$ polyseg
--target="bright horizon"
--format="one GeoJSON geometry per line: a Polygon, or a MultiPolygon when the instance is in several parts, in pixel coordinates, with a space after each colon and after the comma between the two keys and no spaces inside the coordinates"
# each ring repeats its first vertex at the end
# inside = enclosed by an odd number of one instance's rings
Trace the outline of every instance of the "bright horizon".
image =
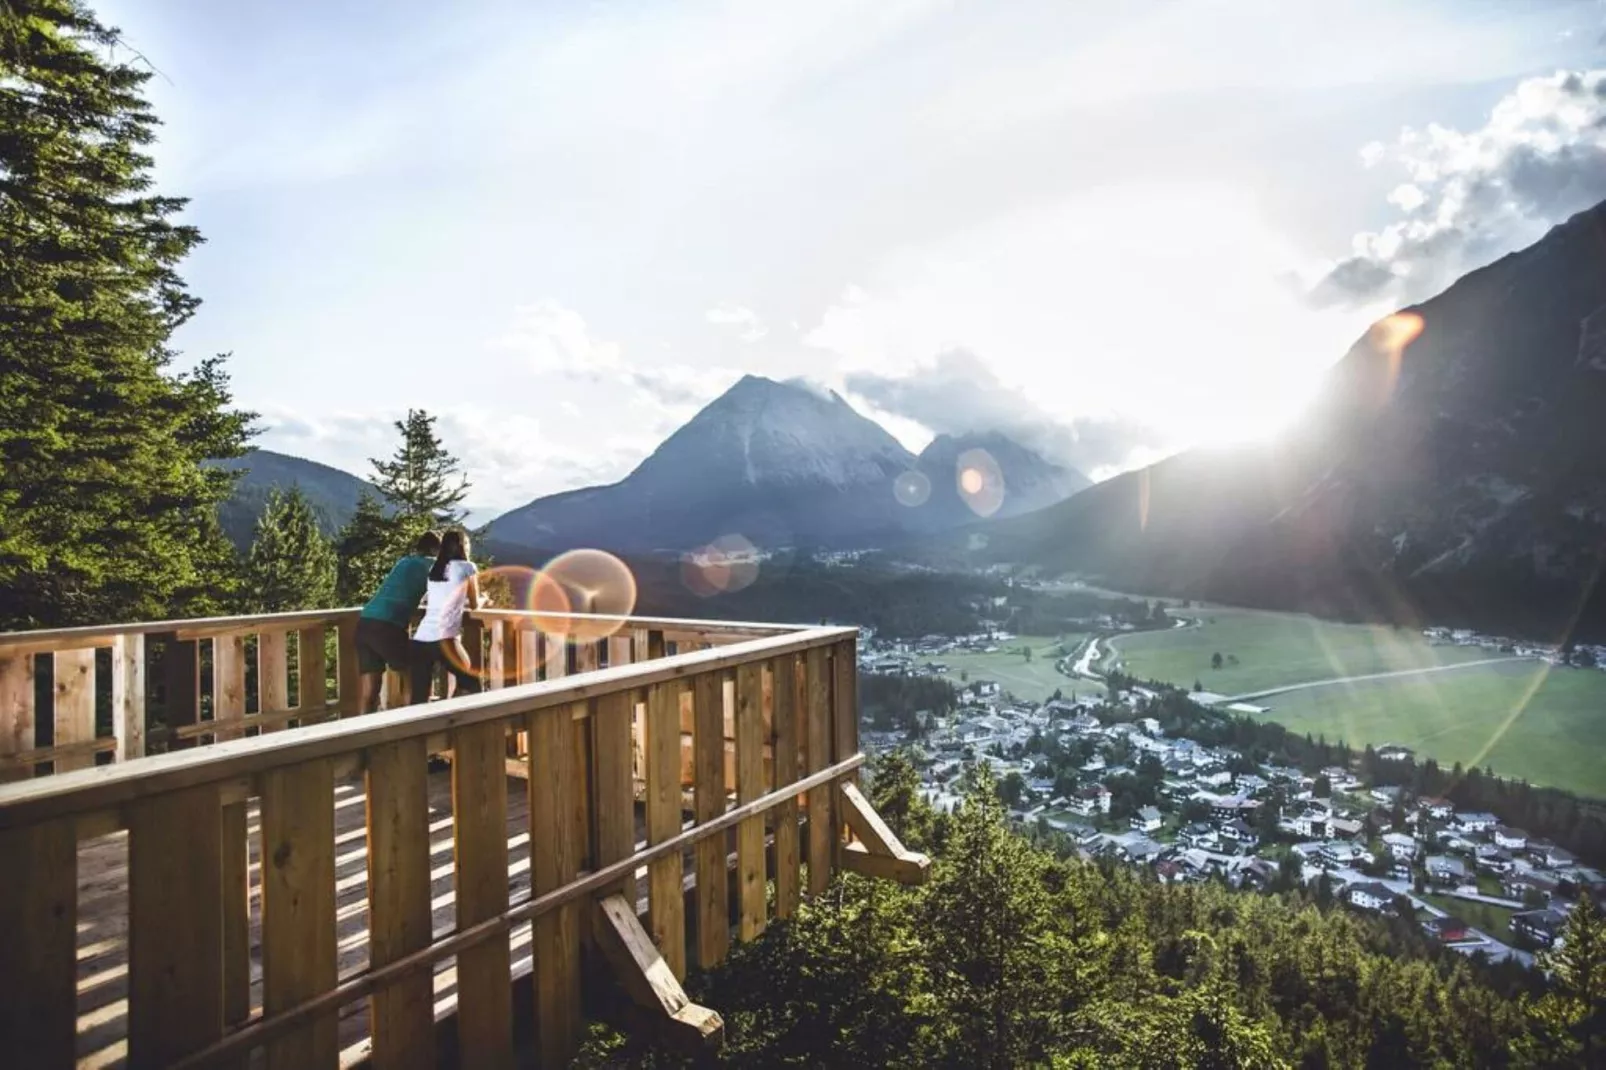
{"type": "Polygon", "coordinates": [[[1098,479],[1189,446],[1247,439],[1282,427],[1371,320],[1536,237],[1606,191],[1606,94],[1599,92],[1603,7],[1592,1],[1496,8],[1458,3],[1151,2],[1103,12],[1044,2],[999,11],[921,0],[884,4],[604,4],[534,13],[495,1],[466,14],[411,2],[388,9],[386,22],[292,6],[117,3],[101,12],[159,72],[146,88],[161,119],[156,189],[193,199],[186,216],[209,240],[182,268],[203,309],[175,340],[186,361],[228,351],[239,404],[262,413],[260,445],[368,475],[367,458],[391,451],[390,423],[411,407],[429,408],[472,477],[477,518],[552,492],[620,479],[678,425],[746,372],[826,384],[917,452],[934,433],[999,429],[1098,479]]]}

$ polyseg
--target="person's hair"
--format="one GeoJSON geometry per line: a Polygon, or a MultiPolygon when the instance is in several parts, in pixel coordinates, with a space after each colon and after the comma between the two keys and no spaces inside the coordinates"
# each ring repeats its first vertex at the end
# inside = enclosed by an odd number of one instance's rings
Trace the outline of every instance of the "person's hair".
{"type": "Polygon", "coordinates": [[[447,531],[441,536],[439,549],[429,576],[431,580],[442,581],[446,580],[446,569],[449,562],[466,560],[468,556],[468,536],[463,530],[454,528],[447,531]]]}
{"type": "Polygon", "coordinates": [[[440,532],[431,530],[425,532],[418,537],[414,545],[415,554],[427,556],[436,556],[441,548],[442,540],[440,532]]]}

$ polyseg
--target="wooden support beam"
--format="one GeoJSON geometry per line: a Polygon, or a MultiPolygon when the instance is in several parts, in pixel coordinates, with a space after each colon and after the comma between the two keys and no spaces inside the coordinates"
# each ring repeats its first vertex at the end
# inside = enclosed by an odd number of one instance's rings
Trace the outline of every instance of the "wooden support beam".
{"type": "Polygon", "coordinates": [[[843,867],[866,875],[890,878],[905,884],[923,884],[929,871],[930,861],[926,855],[907,850],[854,783],[845,781],[838,785],[837,798],[841,816],[859,842],[847,845],[843,855],[843,867]]]}
{"type": "Polygon", "coordinates": [[[870,853],[862,843],[850,843],[841,849],[841,864],[845,870],[876,878],[891,880],[910,886],[924,884],[929,873],[930,859],[922,854],[909,853],[903,856],[882,855],[870,853]]]}
{"type": "Polygon", "coordinates": [[[599,900],[593,918],[594,938],[613,968],[624,991],[655,1020],[665,1042],[680,1049],[707,1050],[723,1043],[724,1023],[716,1012],[691,1002],[667,962],[640,923],[632,904],[623,896],[616,893],[599,900]]]}

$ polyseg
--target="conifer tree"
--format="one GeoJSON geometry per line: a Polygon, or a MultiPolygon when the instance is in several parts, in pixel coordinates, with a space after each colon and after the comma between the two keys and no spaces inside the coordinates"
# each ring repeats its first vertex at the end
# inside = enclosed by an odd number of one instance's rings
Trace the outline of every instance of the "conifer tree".
{"type": "Polygon", "coordinates": [[[273,612],[325,608],[334,604],[336,573],[335,553],[319,528],[314,510],[299,488],[293,485],[288,491],[275,488],[259,518],[245,568],[245,586],[249,612],[273,612]]]}
{"type": "Polygon", "coordinates": [[[360,496],[355,512],[336,536],[335,548],[338,559],[336,595],[339,604],[349,606],[363,603],[370,597],[404,548],[399,527],[392,518],[385,515],[382,505],[375,496],[365,492],[360,496]]]}
{"type": "Polygon", "coordinates": [[[0,412],[0,588],[6,590],[0,627],[65,624],[157,617],[213,608],[225,591],[233,561],[213,514],[232,489],[235,472],[201,465],[205,459],[239,456],[248,432],[249,415],[234,410],[220,359],[206,360],[188,374],[171,375],[169,337],[197,308],[176,267],[201,238],[195,228],[174,222],[185,201],[151,192],[149,145],[158,122],[141,93],[150,72],[137,68],[111,31],[73,0],[8,0],[0,9],[0,412]]]}
{"type": "Polygon", "coordinates": [[[392,460],[371,459],[375,473],[373,481],[391,506],[405,541],[431,527],[459,525],[467,514],[460,506],[470,486],[458,459],[445,448],[435,431],[436,418],[421,410],[409,410],[407,417],[395,424],[403,439],[392,460]]]}
{"type": "Polygon", "coordinates": [[[1532,1033],[1522,1059],[1523,1065],[1567,1067],[1598,1067],[1606,1057],[1606,917],[1588,894],[1583,894],[1571,912],[1555,948],[1541,956],[1541,965],[1550,973],[1554,988],[1530,1007],[1532,1033]]]}

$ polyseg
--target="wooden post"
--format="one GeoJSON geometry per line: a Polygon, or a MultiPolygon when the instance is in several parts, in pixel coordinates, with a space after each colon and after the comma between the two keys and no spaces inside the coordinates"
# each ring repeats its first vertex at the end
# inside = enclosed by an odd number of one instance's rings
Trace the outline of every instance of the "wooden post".
{"type": "MultiPolygon", "coordinates": [[[[797,717],[800,678],[795,655],[787,654],[773,660],[774,779],[777,790],[799,779],[797,717]]],[[[798,807],[795,795],[774,809],[774,844],[776,896],[776,918],[790,918],[796,911],[800,896],[798,807]]]]}
{"type": "MultiPolygon", "coordinates": [[[[845,760],[858,752],[858,730],[857,667],[854,640],[848,640],[834,645],[831,655],[833,671],[832,702],[832,717],[834,729],[834,761],[845,760]]],[[[858,783],[858,775],[856,771],[852,776],[852,783],[858,783]]]]}
{"type": "Polygon", "coordinates": [[[245,671],[244,634],[234,633],[213,637],[213,717],[215,726],[214,741],[219,742],[243,737],[243,726],[239,723],[245,715],[245,671]]]}
{"type": "Polygon", "coordinates": [[[200,701],[200,668],[199,643],[195,640],[180,640],[170,635],[165,640],[161,671],[163,675],[165,698],[164,706],[165,722],[169,732],[167,746],[169,750],[188,749],[197,745],[196,737],[181,738],[176,734],[178,729],[199,723],[200,701]]]}
{"type": "Polygon", "coordinates": [[[0,831],[0,856],[8,870],[0,885],[0,979],[4,979],[5,996],[0,1001],[0,1051],[17,1066],[72,1067],[76,1025],[76,837],[71,819],[59,820],[0,831]]]}
{"type": "MultiPolygon", "coordinates": [[[[430,859],[426,741],[419,737],[377,747],[369,751],[366,775],[370,962],[375,969],[428,946],[431,940],[430,859]]],[[[372,1060],[376,1070],[422,1070],[435,1065],[432,982],[429,971],[418,971],[374,993],[370,1000],[372,1060]]]]}
{"type": "Polygon", "coordinates": [[[485,689],[501,689],[507,686],[507,655],[504,622],[499,620],[493,620],[484,628],[488,634],[488,650],[484,683],[485,689]]]}
{"type": "MultiPolygon", "coordinates": [[[[600,867],[628,857],[635,851],[634,798],[632,774],[632,719],[634,698],[631,692],[622,691],[599,696],[595,701],[591,719],[593,772],[592,781],[596,862],[600,867]]],[[[616,890],[634,901],[633,878],[621,882],[616,890]]]]}
{"type": "Polygon", "coordinates": [[[258,715],[284,712],[290,708],[288,693],[287,640],[285,631],[264,631],[258,633],[257,644],[258,670],[257,676],[258,690],[258,715]]]}
{"type": "MultiPolygon", "coordinates": [[[[269,1016],[335,987],[337,977],[335,906],[335,857],[332,765],[326,758],[271,770],[262,775],[262,966],[264,1010],[269,1016]]],[[[295,1070],[339,1065],[335,1014],[329,1013],[267,1044],[268,1070],[295,1070]]]]}
{"type": "Polygon", "coordinates": [[[326,629],[322,624],[298,630],[298,707],[309,713],[323,710],[329,703],[327,680],[326,629]]]}
{"type": "Polygon", "coordinates": [[[608,959],[627,994],[650,1015],[650,1022],[672,1047],[696,1052],[716,1046],[723,1041],[723,1021],[717,1013],[691,1002],[658,947],[640,925],[633,904],[622,895],[614,894],[601,899],[592,918],[597,943],[608,959]]]}
{"type": "MultiPolygon", "coordinates": [[[[727,798],[724,783],[724,704],[723,671],[706,671],[693,678],[694,704],[694,814],[699,825],[725,813],[727,798]]],[[[726,835],[722,833],[699,840],[694,849],[699,965],[706,970],[720,963],[728,952],[730,927],[726,862],[726,835]]]]}
{"type": "MultiPolygon", "coordinates": [[[[483,687],[487,681],[487,669],[485,653],[485,629],[481,621],[477,618],[465,616],[463,621],[462,642],[469,660],[469,669],[478,676],[483,687]]],[[[447,673],[447,681],[451,681],[451,676],[447,673]]]]}
{"type": "MultiPolygon", "coordinates": [[[[93,742],[96,737],[95,712],[96,685],[95,674],[95,651],[91,649],[57,651],[54,656],[54,746],[93,742]]],[[[53,770],[56,774],[95,765],[94,754],[77,757],[63,757],[53,760],[53,770]]]]}
{"type": "MultiPolygon", "coordinates": [[[[824,769],[831,764],[830,680],[827,653],[824,648],[811,648],[805,654],[807,703],[806,710],[807,744],[806,763],[807,771],[813,773],[824,769]]],[[[830,881],[833,849],[836,837],[832,814],[832,791],[828,785],[809,790],[806,797],[808,813],[808,889],[811,895],[825,891],[830,881]]]]}
{"type": "Polygon", "coordinates": [[[251,1013],[250,902],[249,856],[247,804],[242,800],[222,806],[220,859],[221,881],[223,1014],[225,1023],[231,1025],[244,1021],[251,1013]]]}
{"type": "Polygon", "coordinates": [[[112,726],[117,745],[115,755],[118,762],[143,756],[145,752],[146,712],[145,637],[139,632],[116,636],[113,641],[111,682],[112,726]]]}
{"type": "MultiPolygon", "coordinates": [[[[735,724],[738,804],[750,802],[764,795],[762,756],[764,744],[762,663],[748,662],[738,666],[736,677],[736,711],[735,724]]],[[[764,818],[760,813],[742,821],[737,828],[739,908],[738,934],[743,943],[756,939],[766,928],[766,903],[764,818]]]]}
{"type": "Polygon", "coordinates": [[[361,677],[356,649],[356,637],[357,615],[350,615],[340,618],[337,627],[337,668],[338,708],[342,716],[352,716],[360,713],[362,707],[361,677]]]}
{"type": "MultiPolygon", "coordinates": [[[[679,834],[681,825],[679,704],[679,681],[652,685],[648,690],[645,730],[647,834],[650,845],[662,842],[679,834]]],[[[651,861],[648,866],[650,924],[652,936],[675,977],[684,978],[686,965],[684,911],[682,886],[683,864],[680,852],[651,861]]]]}
{"type": "MultiPolygon", "coordinates": [[[[505,723],[488,722],[455,729],[452,733],[452,799],[457,926],[462,929],[502,914],[509,903],[505,723]]],[[[457,956],[458,985],[457,1018],[460,1063],[465,1066],[503,1068],[512,1066],[512,1018],[510,944],[505,936],[479,944],[457,956]]]]}
{"type": "MultiPolygon", "coordinates": [[[[35,749],[35,661],[34,654],[0,654],[0,759],[35,749]]],[[[0,762],[0,783],[32,777],[32,768],[7,768],[0,762]]]]}
{"type": "MultiPolygon", "coordinates": [[[[560,706],[531,713],[525,721],[531,748],[532,775],[527,779],[531,852],[532,894],[542,895],[577,879],[583,848],[572,815],[575,798],[584,799],[576,759],[577,722],[570,707],[560,706]]],[[[534,952],[534,1009],[540,1065],[565,1066],[578,1049],[582,1031],[580,996],[580,903],[571,902],[534,919],[532,937],[534,952]]]]}

